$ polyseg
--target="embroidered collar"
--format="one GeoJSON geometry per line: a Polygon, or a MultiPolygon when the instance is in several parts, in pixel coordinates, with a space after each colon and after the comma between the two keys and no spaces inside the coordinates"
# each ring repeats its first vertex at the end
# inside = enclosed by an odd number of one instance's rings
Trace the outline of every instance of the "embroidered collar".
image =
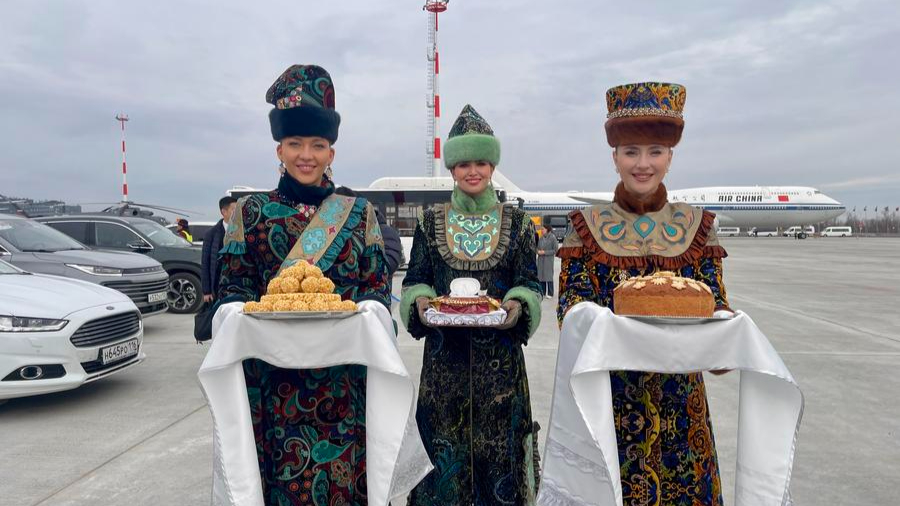
{"type": "Polygon", "coordinates": [[[463,213],[450,203],[438,206],[434,209],[435,225],[435,239],[438,250],[444,260],[452,268],[460,270],[477,271],[487,270],[496,266],[509,248],[512,213],[495,200],[495,204],[480,213],[463,213]]]}
{"type": "Polygon", "coordinates": [[[599,262],[618,268],[642,268],[653,265],[668,269],[676,269],[691,263],[704,256],[719,258],[728,256],[719,244],[712,229],[715,215],[684,203],[667,204],[657,211],[639,215],[627,211],[614,203],[594,206],[580,211],[573,212],[570,216],[575,233],[569,234],[559,250],[559,257],[566,258],[592,256],[599,262]]]}

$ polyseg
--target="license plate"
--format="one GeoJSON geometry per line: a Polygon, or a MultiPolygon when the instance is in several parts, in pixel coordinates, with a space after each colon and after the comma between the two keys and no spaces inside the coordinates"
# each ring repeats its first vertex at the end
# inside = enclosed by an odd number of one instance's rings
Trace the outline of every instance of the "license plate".
{"type": "Polygon", "coordinates": [[[117,361],[127,357],[135,355],[138,353],[139,347],[138,339],[134,339],[127,341],[103,348],[100,350],[102,364],[105,364],[117,361]]]}
{"type": "Polygon", "coordinates": [[[157,302],[159,302],[167,300],[167,292],[159,292],[157,293],[152,293],[148,295],[148,302],[152,303],[157,302]]]}

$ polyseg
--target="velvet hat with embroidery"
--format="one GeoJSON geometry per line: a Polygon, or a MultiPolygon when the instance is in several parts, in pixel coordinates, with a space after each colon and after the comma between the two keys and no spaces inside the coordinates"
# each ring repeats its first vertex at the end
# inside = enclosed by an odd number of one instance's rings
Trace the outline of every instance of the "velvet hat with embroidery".
{"type": "Polygon", "coordinates": [[[316,65],[292,65],[278,77],[266,93],[266,101],[276,107],[269,114],[272,135],[275,142],[290,136],[313,137],[323,137],[333,144],[337,141],[340,122],[340,116],[335,109],[335,93],[332,79],[325,69],[316,65]]]}
{"type": "Polygon", "coordinates": [[[680,84],[646,82],[618,86],[608,90],[606,96],[608,111],[605,127],[609,145],[613,147],[635,144],[659,144],[673,148],[680,141],[684,125],[682,114],[686,96],[685,88],[680,84]]]}
{"type": "Polygon", "coordinates": [[[487,161],[495,167],[500,163],[500,144],[489,124],[484,119],[472,106],[467,104],[463,109],[451,128],[444,150],[444,160],[446,168],[451,169],[460,163],[470,161],[487,161]]]}

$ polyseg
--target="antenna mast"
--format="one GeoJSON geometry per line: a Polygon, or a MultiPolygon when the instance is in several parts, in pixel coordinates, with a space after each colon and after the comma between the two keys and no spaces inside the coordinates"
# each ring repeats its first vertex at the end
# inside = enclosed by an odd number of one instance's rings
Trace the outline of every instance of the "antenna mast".
{"type": "Polygon", "coordinates": [[[121,126],[121,140],[122,162],[123,190],[123,197],[122,201],[126,203],[128,202],[127,180],[126,177],[127,173],[126,156],[125,126],[125,123],[130,120],[127,115],[121,113],[116,115],[116,120],[120,122],[121,126]]]}
{"type": "Polygon", "coordinates": [[[428,65],[426,105],[427,112],[426,135],[426,176],[437,177],[441,172],[441,148],[439,80],[440,66],[437,34],[438,30],[438,17],[439,13],[446,11],[449,0],[426,0],[423,10],[428,12],[428,22],[426,56],[428,65]]]}

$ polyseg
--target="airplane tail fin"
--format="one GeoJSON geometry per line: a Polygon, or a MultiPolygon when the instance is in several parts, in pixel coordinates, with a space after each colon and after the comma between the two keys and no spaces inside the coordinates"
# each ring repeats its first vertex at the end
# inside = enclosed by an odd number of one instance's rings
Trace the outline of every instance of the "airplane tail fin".
{"type": "Polygon", "coordinates": [[[521,192],[524,191],[509,179],[502,174],[499,169],[494,171],[492,179],[498,185],[508,192],[521,192]]]}

